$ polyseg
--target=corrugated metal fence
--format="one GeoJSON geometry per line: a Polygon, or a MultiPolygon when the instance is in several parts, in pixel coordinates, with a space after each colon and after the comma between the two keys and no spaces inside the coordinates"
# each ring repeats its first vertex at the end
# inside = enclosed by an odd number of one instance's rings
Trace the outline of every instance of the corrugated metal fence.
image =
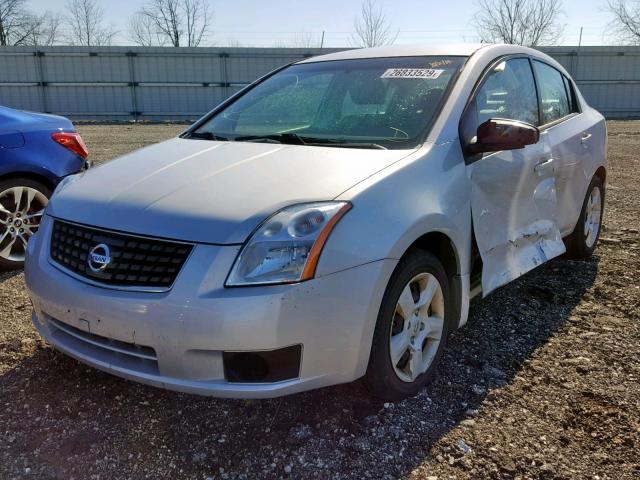
{"type": "Polygon", "coordinates": [[[324,52],[318,49],[231,49],[209,48],[55,47],[34,49],[26,47],[1,47],[0,52],[0,104],[10,107],[62,114],[76,119],[129,120],[195,119],[244,86],[264,74],[282,65],[324,52]]]}
{"type": "MultiPolygon", "coordinates": [[[[193,120],[250,82],[279,66],[310,56],[331,52],[336,49],[240,48],[179,48],[107,47],[0,47],[0,105],[23,109],[61,114],[76,119],[113,120],[193,120]]],[[[640,118],[640,47],[584,47],[579,50],[574,47],[545,47],[544,51],[558,60],[573,75],[588,101],[610,118],[640,118]]]]}
{"type": "Polygon", "coordinates": [[[640,118],[640,46],[602,46],[600,47],[583,47],[579,50],[575,47],[546,47],[540,49],[562,64],[577,82],[583,95],[591,105],[599,110],[608,118],[640,118]]]}

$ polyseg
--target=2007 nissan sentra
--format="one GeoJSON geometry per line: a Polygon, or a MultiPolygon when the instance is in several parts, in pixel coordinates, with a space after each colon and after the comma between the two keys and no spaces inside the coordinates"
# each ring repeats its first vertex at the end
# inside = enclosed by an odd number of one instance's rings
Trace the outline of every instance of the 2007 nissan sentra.
{"type": "Polygon", "coordinates": [[[606,173],[606,128],[603,116],[588,105],[568,73],[558,62],[535,50],[506,44],[430,47],[388,47],[348,51],[305,60],[270,73],[220,105],[178,137],[132,153],[64,181],[55,191],[38,232],[28,244],[26,279],[34,307],[33,322],[49,343],[80,361],[128,379],[175,390],[225,397],[271,397],[363,378],[373,394],[391,401],[415,394],[431,379],[449,334],[467,321],[470,297],[485,295],[566,251],[572,257],[588,257],[596,247],[603,213],[606,173]]]}

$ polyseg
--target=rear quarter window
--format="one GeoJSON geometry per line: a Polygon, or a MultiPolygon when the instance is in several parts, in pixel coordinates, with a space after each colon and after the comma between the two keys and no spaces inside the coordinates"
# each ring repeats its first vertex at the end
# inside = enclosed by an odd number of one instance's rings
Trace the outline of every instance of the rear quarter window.
{"type": "Polygon", "coordinates": [[[568,97],[569,98],[570,110],[571,113],[579,113],[580,109],[572,82],[565,76],[563,74],[563,78],[568,97]]]}

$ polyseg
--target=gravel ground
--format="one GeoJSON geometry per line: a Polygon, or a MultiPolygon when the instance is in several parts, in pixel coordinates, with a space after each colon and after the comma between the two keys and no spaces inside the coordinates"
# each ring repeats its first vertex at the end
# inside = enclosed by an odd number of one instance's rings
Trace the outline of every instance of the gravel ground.
{"type": "MultiPolygon", "coordinates": [[[[372,401],[357,383],[266,401],[217,400],[163,391],[122,380],[82,365],[45,345],[31,326],[29,301],[20,272],[0,276],[0,478],[93,479],[130,478],[204,479],[209,478],[408,478],[416,479],[511,478],[640,479],[640,241],[640,122],[609,122],[610,168],[605,226],[596,256],[586,261],[554,260],[472,306],[468,325],[453,336],[435,381],[417,397],[392,405],[372,401]]],[[[180,132],[185,126],[156,125],[152,126],[81,126],[80,130],[97,162],[180,132]]]]}

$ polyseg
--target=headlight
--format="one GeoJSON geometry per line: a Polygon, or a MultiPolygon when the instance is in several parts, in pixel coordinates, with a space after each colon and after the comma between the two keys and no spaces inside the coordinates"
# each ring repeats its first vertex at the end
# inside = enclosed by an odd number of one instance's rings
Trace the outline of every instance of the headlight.
{"type": "Polygon", "coordinates": [[[241,251],[230,273],[226,285],[233,286],[287,283],[307,280],[314,277],[317,264],[324,245],[334,227],[343,215],[352,208],[349,202],[318,202],[291,206],[284,209],[269,218],[255,231],[241,251]]]}

